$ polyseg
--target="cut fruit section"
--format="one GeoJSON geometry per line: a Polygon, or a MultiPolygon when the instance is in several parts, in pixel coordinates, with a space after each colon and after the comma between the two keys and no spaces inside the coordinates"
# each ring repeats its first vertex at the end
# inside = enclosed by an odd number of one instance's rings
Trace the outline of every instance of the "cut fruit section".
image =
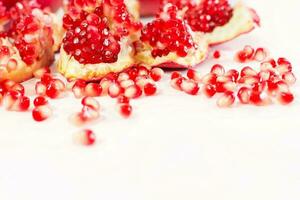
{"type": "Polygon", "coordinates": [[[0,80],[9,79],[19,82],[32,78],[34,71],[42,67],[50,66],[54,56],[55,40],[53,33],[57,31],[53,29],[55,21],[52,14],[41,9],[35,1],[23,1],[17,3],[9,9],[6,9],[5,16],[0,24],[0,80]]]}
{"type": "MultiPolygon", "coordinates": [[[[104,14],[105,6],[101,4],[102,5],[94,9],[94,12],[90,13],[83,10],[76,16],[72,15],[69,13],[64,16],[64,26],[67,30],[66,34],[64,38],[58,63],[58,71],[64,75],[67,79],[82,79],[87,81],[100,79],[111,72],[119,72],[131,66],[134,62],[133,58],[134,50],[132,46],[131,31],[126,20],[120,22],[110,21],[108,17],[104,14]],[[111,27],[116,24],[122,25],[123,30],[129,30],[126,35],[121,33],[111,27]]],[[[125,13],[126,7],[122,9],[130,22],[131,16],[125,13]]],[[[121,0],[119,4],[124,5],[123,0],[121,0]]],[[[109,18],[115,20],[116,14],[114,18],[109,18]]]]}
{"type": "Polygon", "coordinates": [[[203,38],[201,33],[194,33],[181,17],[178,14],[177,7],[171,4],[167,4],[160,15],[144,27],[141,33],[140,41],[136,45],[136,60],[144,65],[148,67],[156,66],[172,68],[180,68],[193,66],[200,63],[206,58],[208,46],[205,39],[203,38]]]}

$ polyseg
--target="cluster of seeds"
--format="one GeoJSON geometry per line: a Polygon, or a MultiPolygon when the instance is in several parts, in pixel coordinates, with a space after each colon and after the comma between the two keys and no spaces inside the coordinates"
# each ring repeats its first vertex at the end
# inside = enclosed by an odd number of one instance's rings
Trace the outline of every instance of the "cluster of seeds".
{"type": "Polygon", "coordinates": [[[197,95],[202,87],[202,91],[207,97],[211,98],[217,94],[222,94],[217,101],[217,105],[220,107],[229,107],[233,105],[237,97],[241,104],[250,104],[258,106],[263,106],[271,104],[273,98],[277,98],[278,102],[284,105],[289,104],[294,101],[294,96],[290,90],[290,87],[297,81],[292,71],[292,64],[285,58],[280,58],[276,61],[273,59],[261,62],[259,72],[248,66],[244,67],[239,71],[232,69],[226,71],[222,65],[217,64],[212,67],[210,73],[202,76],[196,71],[192,69],[187,70],[187,78],[182,76],[179,72],[173,72],[171,76],[171,86],[177,90],[179,90],[191,95],[197,95]]]}
{"type": "Polygon", "coordinates": [[[249,45],[246,45],[243,49],[237,52],[235,56],[235,60],[242,63],[253,61],[256,61],[261,62],[265,60],[269,55],[269,52],[264,48],[258,47],[260,48],[255,49],[249,45]]]}

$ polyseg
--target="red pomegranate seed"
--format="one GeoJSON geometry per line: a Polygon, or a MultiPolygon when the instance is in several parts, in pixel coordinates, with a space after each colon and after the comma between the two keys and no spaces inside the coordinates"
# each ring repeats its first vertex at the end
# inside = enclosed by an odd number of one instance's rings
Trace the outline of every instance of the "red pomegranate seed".
{"type": "Polygon", "coordinates": [[[229,107],[233,105],[235,100],[235,98],[232,92],[227,92],[223,94],[224,95],[220,97],[217,102],[217,105],[221,108],[229,107]]]}
{"type": "Polygon", "coordinates": [[[203,88],[203,91],[205,95],[209,98],[213,97],[216,93],[216,87],[214,85],[210,84],[205,84],[203,88]]]}
{"type": "Polygon", "coordinates": [[[121,104],[129,104],[130,102],[129,98],[125,97],[124,95],[120,95],[117,100],[118,103],[121,104]]]}
{"type": "Polygon", "coordinates": [[[119,111],[122,117],[123,116],[125,118],[127,118],[131,116],[132,112],[132,106],[128,104],[121,104],[119,107],[119,111]]]}
{"type": "Polygon", "coordinates": [[[281,58],[278,58],[277,63],[279,65],[290,65],[291,67],[291,62],[287,59],[283,57],[279,57],[281,58]]]}
{"type": "Polygon", "coordinates": [[[121,86],[117,83],[113,83],[109,86],[108,91],[108,95],[112,98],[116,98],[121,94],[123,93],[123,90],[121,86]]]}
{"type": "Polygon", "coordinates": [[[171,79],[175,79],[181,77],[182,77],[181,73],[176,71],[174,72],[172,72],[171,77],[171,79]]]}
{"type": "Polygon", "coordinates": [[[21,96],[22,98],[22,94],[21,93],[17,91],[12,90],[10,91],[9,91],[4,95],[3,100],[3,105],[6,110],[15,110],[14,107],[15,104],[16,106],[16,103],[21,96]]]}
{"type": "Polygon", "coordinates": [[[90,146],[94,144],[95,144],[96,140],[96,137],[93,131],[86,129],[87,130],[82,130],[74,134],[74,142],[77,144],[88,146],[90,146]]]}
{"type": "Polygon", "coordinates": [[[146,96],[151,96],[155,94],[157,90],[156,85],[151,83],[147,83],[144,87],[144,92],[146,96]]]}
{"type": "Polygon", "coordinates": [[[282,105],[286,105],[292,103],[294,100],[294,95],[292,93],[288,92],[280,92],[278,96],[278,100],[282,105]]]}
{"type": "Polygon", "coordinates": [[[258,76],[245,76],[241,78],[237,81],[241,84],[244,84],[250,86],[248,85],[252,85],[259,82],[260,81],[258,76]]]}
{"type": "Polygon", "coordinates": [[[50,83],[51,82],[53,78],[51,74],[47,73],[43,74],[43,76],[41,78],[41,82],[46,85],[50,83]]]}
{"type": "Polygon", "coordinates": [[[199,89],[200,89],[198,84],[195,81],[191,80],[183,80],[181,84],[181,89],[186,93],[192,95],[197,95],[199,91],[199,89]]]}
{"type": "Polygon", "coordinates": [[[261,62],[265,60],[268,56],[268,53],[266,49],[262,48],[257,48],[255,52],[254,59],[257,61],[261,62]]]}
{"type": "Polygon", "coordinates": [[[243,50],[245,52],[247,59],[251,60],[253,58],[255,51],[256,50],[252,49],[254,48],[249,45],[246,45],[243,50]]]}
{"type": "Polygon", "coordinates": [[[216,50],[215,52],[214,50],[213,56],[215,59],[219,59],[221,56],[220,51],[216,50]]]}
{"type": "Polygon", "coordinates": [[[142,91],[139,86],[135,85],[132,85],[125,89],[124,96],[125,96],[130,99],[133,99],[138,98],[142,95],[142,91]]]}
{"type": "Polygon", "coordinates": [[[135,67],[131,67],[133,68],[130,68],[127,72],[131,80],[135,80],[135,79],[138,75],[138,69],[135,67]]]}
{"type": "Polygon", "coordinates": [[[282,74],[290,72],[292,72],[292,68],[290,64],[281,64],[275,67],[277,68],[275,68],[278,72],[278,73],[282,75],[282,74]]]}
{"type": "Polygon", "coordinates": [[[270,59],[264,62],[271,64],[274,69],[277,65],[275,60],[271,58],[272,59],[270,59]]]}
{"type": "Polygon", "coordinates": [[[196,71],[192,69],[188,69],[187,74],[187,76],[188,78],[197,82],[200,82],[201,80],[201,78],[200,74],[196,71]]]}
{"type": "Polygon", "coordinates": [[[149,75],[149,71],[146,67],[142,66],[139,66],[138,69],[138,76],[148,76],[149,75]]]}
{"type": "Polygon", "coordinates": [[[62,80],[58,79],[54,79],[49,83],[52,83],[53,81],[53,83],[60,92],[62,92],[66,90],[66,86],[64,82],[62,80]]]}
{"type": "Polygon", "coordinates": [[[29,109],[30,105],[30,100],[29,98],[25,96],[21,96],[21,98],[20,96],[17,102],[18,104],[18,110],[16,111],[27,111],[29,109]]]}
{"type": "Polygon", "coordinates": [[[229,91],[234,92],[235,91],[237,87],[236,83],[235,83],[231,81],[227,81],[229,82],[225,82],[223,85],[223,89],[224,87],[225,91],[229,91]]]}
{"type": "Polygon", "coordinates": [[[135,81],[136,85],[137,85],[141,88],[145,88],[144,87],[147,83],[151,83],[154,84],[154,81],[153,80],[148,78],[145,76],[138,76],[135,81]]]}
{"type": "Polygon", "coordinates": [[[279,92],[283,92],[288,93],[290,91],[289,86],[288,84],[281,80],[277,82],[276,83],[277,87],[279,92]]]}
{"type": "Polygon", "coordinates": [[[249,104],[250,102],[251,89],[250,89],[246,87],[243,87],[239,89],[237,96],[239,100],[242,104],[249,104]]]}
{"type": "Polygon", "coordinates": [[[239,72],[238,71],[234,69],[231,69],[227,71],[224,75],[225,77],[229,77],[233,82],[236,82],[238,80],[239,76],[239,72]]]}
{"type": "Polygon", "coordinates": [[[37,106],[35,107],[40,106],[47,105],[48,104],[48,100],[43,96],[39,96],[35,98],[33,102],[34,106],[37,106]]]}
{"type": "Polygon", "coordinates": [[[214,85],[216,84],[217,76],[217,75],[213,73],[209,73],[203,77],[202,78],[202,83],[206,84],[210,84],[214,85]]]}
{"type": "Polygon", "coordinates": [[[295,75],[291,72],[287,72],[282,75],[282,79],[289,85],[292,85],[296,83],[296,79],[295,75]]]}
{"type": "Polygon", "coordinates": [[[46,91],[47,89],[46,85],[39,81],[39,82],[36,83],[35,87],[35,91],[37,95],[46,95],[46,91]]]}
{"type": "Polygon", "coordinates": [[[127,80],[131,79],[130,78],[129,74],[125,72],[121,72],[118,76],[118,80],[117,78],[118,82],[119,82],[127,80]]]}
{"type": "Polygon", "coordinates": [[[237,54],[235,55],[235,59],[237,62],[244,63],[246,62],[248,57],[246,53],[247,52],[241,51],[237,52],[237,54]]]}
{"type": "Polygon", "coordinates": [[[102,88],[100,84],[94,83],[88,83],[85,88],[85,94],[86,96],[95,97],[101,96],[102,92],[102,88]]]}
{"type": "Polygon", "coordinates": [[[52,99],[55,99],[59,97],[61,93],[61,92],[55,82],[50,82],[47,87],[46,91],[46,95],[52,99]]]}
{"type": "Polygon", "coordinates": [[[73,95],[74,93],[75,98],[82,98],[85,94],[86,82],[83,80],[77,80],[74,84],[72,89],[73,95]]]}
{"type": "Polygon", "coordinates": [[[100,109],[100,105],[98,101],[94,98],[89,96],[85,97],[84,97],[81,102],[83,106],[87,106],[97,111],[101,110],[100,109]]]}
{"type": "Polygon", "coordinates": [[[271,103],[271,100],[268,95],[263,92],[259,92],[255,91],[252,90],[250,96],[250,98],[249,99],[252,104],[258,106],[265,106],[271,103]]]}
{"type": "Polygon", "coordinates": [[[133,80],[129,79],[130,80],[124,80],[120,82],[120,86],[125,89],[126,88],[135,84],[133,80]]]}
{"type": "Polygon", "coordinates": [[[171,82],[171,86],[175,89],[181,91],[182,91],[181,85],[182,83],[185,79],[186,78],[180,77],[178,78],[172,79],[171,82]]]}
{"type": "Polygon", "coordinates": [[[151,69],[150,73],[150,77],[151,77],[153,81],[157,82],[161,80],[164,74],[164,71],[160,68],[154,68],[152,69],[151,69]]]}
{"type": "Polygon", "coordinates": [[[258,77],[263,81],[268,81],[271,75],[270,71],[261,71],[258,73],[258,77]]]}
{"type": "Polygon", "coordinates": [[[99,111],[92,108],[93,107],[87,106],[83,106],[82,111],[71,116],[70,120],[72,124],[77,125],[75,126],[80,126],[87,123],[95,120],[99,118],[99,111]]]}
{"type": "Polygon", "coordinates": [[[216,74],[218,76],[223,76],[225,74],[225,70],[223,66],[219,64],[215,64],[211,69],[210,73],[216,74]]]}
{"type": "Polygon", "coordinates": [[[44,106],[39,106],[34,108],[32,112],[33,119],[38,122],[39,122],[43,121],[47,119],[52,115],[52,111],[50,107],[47,105],[42,105],[44,106]]]}
{"type": "Polygon", "coordinates": [[[257,76],[257,72],[255,70],[248,66],[247,66],[243,68],[242,67],[241,73],[241,77],[248,76],[257,76]]]}
{"type": "Polygon", "coordinates": [[[107,95],[108,94],[108,90],[110,86],[112,83],[112,81],[110,79],[104,78],[100,81],[100,85],[102,88],[102,95],[107,95]]]}
{"type": "Polygon", "coordinates": [[[2,88],[3,92],[7,92],[7,91],[11,90],[12,87],[16,85],[16,82],[15,82],[11,80],[4,80],[2,83],[2,88]]]}
{"type": "Polygon", "coordinates": [[[20,92],[22,96],[25,94],[25,89],[23,85],[19,83],[17,83],[11,87],[10,90],[12,90],[20,92]]]}

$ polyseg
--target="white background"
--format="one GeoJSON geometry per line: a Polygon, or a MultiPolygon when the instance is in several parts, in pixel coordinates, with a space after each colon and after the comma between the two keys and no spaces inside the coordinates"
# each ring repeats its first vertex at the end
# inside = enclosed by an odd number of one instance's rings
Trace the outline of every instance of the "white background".
{"type": "MultiPolygon", "coordinates": [[[[32,121],[30,113],[16,113],[0,111],[0,200],[52,200],[56,199],[71,200],[164,200],[168,199],[179,200],[185,199],[192,200],[204,199],[209,200],[252,200],[256,199],[271,200],[300,200],[300,121],[299,82],[292,88],[296,96],[295,103],[286,107],[275,104],[269,107],[237,106],[230,109],[218,109],[215,104],[215,100],[208,100],[202,95],[191,97],[173,90],[169,85],[169,74],[160,85],[159,95],[149,98],[143,98],[133,102],[134,116],[128,120],[121,119],[115,109],[115,102],[108,98],[99,98],[102,108],[102,119],[88,127],[96,132],[98,141],[91,149],[72,144],[72,134],[79,129],[68,123],[68,116],[81,108],[80,102],[71,96],[58,101],[51,101],[55,114],[49,121],[39,124],[32,121]]],[[[215,48],[221,50],[224,56],[218,62],[224,64],[227,69],[234,68],[240,69],[241,65],[231,61],[234,53],[246,44],[268,47],[274,56],[285,56],[292,60],[296,75],[300,77],[299,47],[300,43],[299,0],[278,1],[270,0],[248,2],[252,7],[256,8],[262,19],[262,28],[226,44],[215,48]]],[[[216,61],[209,59],[197,69],[205,74],[216,61]]]]}

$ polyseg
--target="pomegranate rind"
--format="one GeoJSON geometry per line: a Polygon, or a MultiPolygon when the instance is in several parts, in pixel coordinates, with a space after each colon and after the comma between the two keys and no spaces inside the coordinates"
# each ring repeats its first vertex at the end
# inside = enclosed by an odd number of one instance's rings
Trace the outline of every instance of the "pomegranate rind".
{"type": "Polygon", "coordinates": [[[184,57],[182,57],[178,56],[175,52],[170,52],[168,55],[154,58],[151,53],[152,49],[152,47],[148,44],[143,44],[141,48],[142,49],[137,49],[137,52],[135,56],[135,60],[140,64],[142,64],[147,67],[150,68],[155,66],[165,68],[187,68],[195,66],[205,60],[207,56],[208,52],[208,44],[202,33],[192,33],[192,37],[195,43],[199,47],[189,49],[188,55],[184,57]]]}
{"type": "Polygon", "coordinates": [[[82,79],[88,81],[94,80],[98,80],[102,78],[106,75],[111,72],[120,72],[127,68],[131,67],[134,63],[133,54],[134,56],[134,50],[129,39],[126,37],[121,39],[120,43],[121,47],[120,53],[119,53],[117,62],[113,63],[109,63],[87,64],[82,64],[78,62],[75,58],[69,55],[65,52],[64,48],[61,48],[60,53],[60,57],[57,64],[57,70],[68,79],[72,80],[73,79],[82,79]]]}
{"type": "Polygon", "coordinates": [[[260,20],[258,16],[254,10],[245,6],[245,5],[241,3],[237,3],[233,10],[233,15],[229,22],[226,25],[222,26],[216,27],[212,33],[207,33],[206,32],[205,37],[210,45],[215,45],[229,41],[243,34],[245,34],[250,32],[257,27],[255,26],[260,24],[260,20]]]}
{"type": "Polygon", "coordinates": [[[140,18],[140,5],[139,1],[135,0],[124,0],[124,2],[127,6],[129,13],[137,20],[141,19],[140,18]]]}

